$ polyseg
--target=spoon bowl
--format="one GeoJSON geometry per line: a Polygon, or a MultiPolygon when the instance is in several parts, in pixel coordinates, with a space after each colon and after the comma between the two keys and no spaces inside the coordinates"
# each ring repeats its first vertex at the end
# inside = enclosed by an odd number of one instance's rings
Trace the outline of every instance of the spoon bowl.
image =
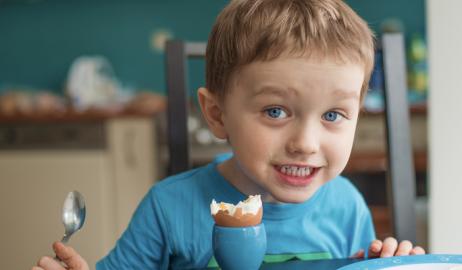
{"type": "Polygon", "coordinates": [[[84,223],[86,214],[86,210],[84,198],[78,191],[69,192],[65,199],[62,211],[62,220],[65,230],[64,236],[61,241],[63,243],[67,243],[72,235],[77,231],[81,229],[84,223]]]}

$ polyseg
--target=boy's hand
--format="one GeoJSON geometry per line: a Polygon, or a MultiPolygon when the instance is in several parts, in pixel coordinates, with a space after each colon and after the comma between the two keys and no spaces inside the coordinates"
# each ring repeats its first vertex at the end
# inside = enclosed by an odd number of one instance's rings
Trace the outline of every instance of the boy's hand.
{"type": "Polygon", "coordinates": [[[72,247],[66,246],[60,242],[56,242],[53,244],[53,248],[58,258],[60,258],[65,265],[65,266],[58,261],[52,258],[47,256],[43,257],[38,261],[37,266],[32,267],[32,270],[66,270],[64,269],[73,270],[89,270],[88,264],[72,247]]]}
{"type": "MultiPolygon", "coordinates": [[[[374,240],[369,247],[368,258],[386,257],[399,256],[416,255],[420,255],[425,254],[425,250],[419,246],[415,246],[409,241],[405,240],[399,243],[395,238],[389,237],[383,241],[379,240],[374,240]]],[[[361,250],[352,256],[352,258],[364,258],[365,253],[364,250],[361,250]]]]}

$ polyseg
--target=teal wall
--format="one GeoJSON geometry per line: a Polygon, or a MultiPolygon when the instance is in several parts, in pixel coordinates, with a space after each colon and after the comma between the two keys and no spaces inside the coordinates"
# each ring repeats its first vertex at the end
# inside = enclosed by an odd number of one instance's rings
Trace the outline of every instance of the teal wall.
{"type": "Polygon", "coordinates": [[[407,35],[410,35],[417,32],[425,36],[426,27],[425,22],[425,0],[403,0],[405,1],[397,0],[346,0],[353,9],[361,15],[369,24],[372,29],[378,34],[380,34],[380,27],[383,21],[390,18],[394,18],[398,19],[403,23],[404,31],[407,35]]]}
{"type": "MultiPolygon", "coordinates": [[[[151,34],[159,29],[166,29],[172,32],[174,37],[194,41],[205,41],[215,18],[228,0],[72,0],[60,0],[10,1],[0,0],[0,91],[11,86],[27,86],[39,89],[49,89],[57,93],[61,93],[68,69],[73,60],[80,55],[91,55],[100,54],[106,56],[112,64],[116,74],[123,84],[139,89],[150,89],[161,93],[165,92],[164,65],[163,54],[152,49],[150,43],[151,34]]],[[[396,17],[403,21],[407,33],[418,32],[425,33],[424,10],[424,0],[348,0],[352,7],[359,12],[376,32],[380,32],[380,24],[385,18],[396,17]]],[[[195,61],[191,66],[191,83],[193,88],[203,83],[203,62],[195,61]]]]}

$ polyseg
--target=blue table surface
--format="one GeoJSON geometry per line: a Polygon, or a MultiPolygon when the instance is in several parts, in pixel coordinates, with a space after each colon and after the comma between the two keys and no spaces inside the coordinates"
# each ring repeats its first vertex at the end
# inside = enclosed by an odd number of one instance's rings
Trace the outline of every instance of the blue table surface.
{"type": "MultiPolygon", "coordinates": [[[[281,263],[277,263],[263,264],[260,269],[263,270],[296,270],[334,270],[346,265],[362,261],[361,259],[329,259],[325,260],[320,260],[302,261],[294,260],[281,263]]],[[[207,268],[210,270],[215,269],[219,269],[217,268],[207,268]]]]}
{"type": "Polygon", "coordinates": [[[462,265],[462,255],[456,254],[425,254],[427,255],[408,256],[396,257],[380,258],[365,260],[356,264],[352,265],[347,265],[340,269],[345,270],[355,270],[359,269],[376,270],[399,266],[410,265],[417,265],[426,264],[429,270],[431,264],[439,265],[439,267],[432,267],[432,269],[449,269],[445,267],[440,268],[442,264],[446,264],[455,265],[462,265]]]}
{"type": "Polygon", "coordinates": [[[363,260],[365,259],[350,259],[352,258],[342,259],[314,260],[310,261],[289,261],[281,263],[277,263],[263,264],[259,270],[319,270],[332,270],[344,267],[347,269],[367,269],[371,270],[400,265],[433,263],[439,263],[458,264],[462,265],[462,254],[427,254],[425,255],[382,258],[363,260]],[[353,266],[352,263],[358,263],[353,266]]]}
{"type": "Polygon", "coordinates": [[[261,270],[284,270],[288,269],[292,270],[320,270],[318,269],[327,270],[332,270],[337,269],[344,266],[361,261],[361,259],[328,259],[326,260],[299,261],[288,261],[283,263],[279,263],[267,264],[262,265],[261,270]]]}
{"type": "MultiPolygon", "coordinates": [[[[370,259],[366,260],[362,259],[350,259],[352,258],[342,259],[314,260],[310,261],[289,261],[281,263],[277,263],[263,264],[259,270],[287,270],[285,269],[294,270],[332,270],[344,267],[348,269],[352,268],[357,269],[367,269],[371,270],[400,265],[431,263],[439,263],[462,264],[462,254],[426,254],[426,255],[395,257],[370,259]],[[353,266],[352,263],[358,263],[353,266]]],[[[207,268],[210,270],[219,268],[207,268]]]]}

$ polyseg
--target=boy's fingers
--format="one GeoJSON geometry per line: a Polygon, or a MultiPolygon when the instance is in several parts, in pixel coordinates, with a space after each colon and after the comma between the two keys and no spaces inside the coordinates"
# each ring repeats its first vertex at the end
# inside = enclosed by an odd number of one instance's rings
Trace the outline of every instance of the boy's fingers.
{"type": "Polygon", "coordinates": [[[47,256],[43,257],[38,261],[37,266],[42,267],[38,269],[56,270],[65,270],[65,269],[59,262],[52,258],[47,256]]]}
{"type": "Polygon", "coordinates": [[[64,245],[64,244],[58,241],[53,244],[53,248],[58,258],[59,257],[69,268],[70,269],[88,269],[88,267],[86,263],[83,259],[72,247],[64,245]]]}
{"type": "Polygon", "coordinates": [[[379,240],[376,239],[371,243],[369,248],[368,257],[371,258],[377,257],[379,256],[383,246],[383,242],[379,240]]]}
{"type": "Polygon", "coordinates": [[[389,237],[385,239],[383,243],[383,247],[381,252],[380,257],[392,257],[397,249],[398,245],[398,243],[396,239],[391,237],[389,237]]]}
{"type": "Polygon", "coordinates": [[[61,260],[67,264],[67,261],[71,261],[76,254],[72,249],[71,251],[70,247],[69,247],[58,241],[53,243],[53,249],[56,254],[56,256],[60,258],[61,260]]]}
{"type": "Polygon", "coordinates": [[[411,250],[410,254],[413,255],[421,255],[425,254],[425,250],[421,247],[420,246],[416,246],[411,250]]]}
{"type": "Polygon", "coordinates": [[[397,256],[405,256],[410,255],[410,253],[413,248],[413,246],[411,242],[407,240],[403,240],[399,245],[397,250],[395,254],[397,256]]]}
{"type": "Polygon", "coordinates": [[[350,257],[350,258],[355,259],[357,259],[364,258],[365,252],[363,249],[360,249],[360,250],[350,257]]]}
{"type": "Polygon", "coordinates": [[[42,268],[37,266],[33,266],[31,270],[45,270],[42,268]]]}

